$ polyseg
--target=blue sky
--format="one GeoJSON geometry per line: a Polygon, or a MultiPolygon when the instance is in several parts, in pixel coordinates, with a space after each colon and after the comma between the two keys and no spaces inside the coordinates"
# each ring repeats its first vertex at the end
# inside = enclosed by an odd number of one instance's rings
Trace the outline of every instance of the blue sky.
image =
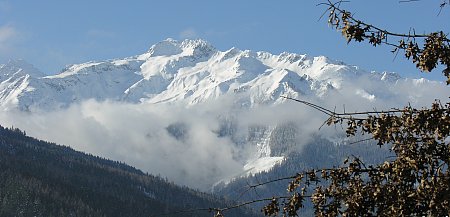
{"type": "MultiPolygon", "coordinates": [[[[222,51],[233,47],[258,51],[262,50],[277,53],[285,51],[316,56],[322,55],[354,65],[370,71],[395,71],[410,77],[424,76],[433,79],[443,80],[440,70],[428,75],[418,73],[413,64],[407,61],[400,54],[395,60],[388,47],[374,48],[365,44],[347,44],[341,34],[327,26],[326,19],[318,20],[325,8],[316,4],[321,1],[313,0],[195,0],[191,1],[181,0],[172,1],[166,0],[130,0],[126,1],[112,0],[82,0],[72,1],[50,0],[0,0],[0,63],[4,63],[10,59],[22,58],[48,74],[58,73],[65,65],[93,60],[100,60],[130,56],[143,53],[153,44],[170,37],[175,39],[194,38],[203,38],[222,51]]],[[[440,0],[427,0],[405,3],[394,0],[360,1],[355,0],[347,3],[343,7],[355,12],[356,17],[383,28],[398,32],[407,32],[413,27],[418,33],[440,30],[450,33],[450,7],[445,8],[438,17],[440,0]]]]}

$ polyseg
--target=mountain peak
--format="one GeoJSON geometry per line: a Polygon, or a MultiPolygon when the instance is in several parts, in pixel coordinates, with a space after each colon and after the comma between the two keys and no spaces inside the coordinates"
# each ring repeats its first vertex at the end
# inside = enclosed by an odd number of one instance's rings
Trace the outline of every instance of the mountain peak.
{"type": "Polygon", "coordinates": [[[213,54],[217,52],[217,49],[208,42],[204,40],[200,39],[185,39],[180,43],[180,47],[183,51],[184,56],[191,56],[195,58],[193,59],[199,59],[205,57],[209,57],[213,54]]]}
{"type": "Polygon", "coordinates": [[[16,68],[29,69],[33,68],[34,70],[34,66],[26,61],[22,59],[10,59],[4,66],[11,68],[16,68]]]}
{"type": "Polygon", "coordinates": [[[373,86],[384,86],[401,78],[396,73],[369,73],[356,67],[322,56],[314,57],[302,54],[284,52],[277,55],[262,51],[257,52],[233,48],[221,52],[205,40],[197,39],[176,40],[169,38],[153,45],[145,54],[126,58],[82,63],[66,67],[60,74],[31,80],[25,84],[22,77],[28,74],[42,74],[31,65],[22,60],[16,60],[0,66],[0,82],[9,80],[7,85],[0,86],[0,90],[18,102],[20,109],[32,106],[48,109],[62,107],[88,99],[106,100],[106,99],[136,102],[162,103],[179,101],[191,105],[215,99],[223,95],[242,97],[236,103],[251,107],[261,104],[275,103],[280,95],[317,97],[322,98],[328,96],[329,91],[338,92],[343,91],[347,94],[356,94],[360,89],[378,98],[390,95],[390,89],[383,93],[384,88],[375,88],[358,84],[358,80],[367,78],[374,81],[373,86]],[[19,88],[9,88],[14,81],[19,88]]]}
{"type": "Polygon", "coordinates": [[[149,54],[149,57],[162,56],[168,56],[180,54],[182,51],[182,50],[179,45],[178,41],[177,41],[173,39],[169,38],[165,40],[157,43],[151,46],[147,54],[149,54]]]}
{"type": "Polygon", "coordinates": [[[304,55],[299,54],[284,52],[282,52],[278,57],[278,61],[280,61],[292,63],[305,60],[307,57],[307,55],[303,54],[304,55]]]}
{"type": "Polygon", "coordinates": [[[23,75],[28,74],[34,77],[40,77],[44,76],[44,74],[36,68],[33,65],[22,59],[12,59],[14,60],[9,60],[7,64],[0,65],[0,76],[3,77],[8,77],[18,73],[18,74],[23,75]]]}
{"type": "Polygon", "coordinates": [[[201,39],[186,39],[181,42],[181,46],[183,49],[187,49],[204,50],[210,50],[215,51],[216,49],[216,48],[206,41],[201,39]]]}
{"type": "Polygon", "coordinates": [[[154,57],[161,56],[171,56],[176,55],[183,54],[183,56],[208,56],[217,51],[216,48],[206,41],[201,39],[186,39],[180,42],[171,38],[167,39],[152,45],[148,52],[144,54],[144,58],[154,57]]]}

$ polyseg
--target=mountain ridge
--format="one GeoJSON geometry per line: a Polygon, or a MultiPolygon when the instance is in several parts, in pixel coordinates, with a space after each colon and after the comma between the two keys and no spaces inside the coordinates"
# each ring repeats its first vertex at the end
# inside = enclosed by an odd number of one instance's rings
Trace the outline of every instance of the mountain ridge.
{"type": "Polygon", "coordinates": [[[204,102],[227,94],[247,92],[250,98],[246,99],[250,105],[278,103],[284,102],[279,97],[283,95],[294,97],[302,95],[321,97],[333,91],[342,89],[343,82],[347,80],[351,81],[362,77],[371,75],[373,80],[389,82],[393,84],[402,79],[397,73],[389,72],[379,73],[362,71],[358,67],[346,65],[342,62],[331,60],[325,56],[311,57],[304,55],[284,52],[276,55],[261,51],[256,52],[234,48],[224,51],[220,51],[204,40],[185,40],[180,42],[172,39],[167,39],[152,46],[148,51],[143,54],[125,58],[102,61],[93,61],[85,63],[69,65],[58,74],[46,76],[27,63],[15,66],[12,62],[2,65],[0,69],[0,104],[3,109],[38,110],[50,110],[68,106],[73,103],[93,98],[100,101],[108,99],[136,103],[158,103],[182,101],[189,105],[204,102]]]}
{"type": "MultiPolygon", "coordinates": [[[[0,77],[0,109],[6,111],[1,118],[32,133],[37,137],[77,147],[81,150],[115,159],[120,159],[153,173],[161,173],[178,183],[188,183],[192,186],[206,191],[215,183],[222,181],[226,183],[237,177],[254,175],[287,161],[291,153],[301,152],[304,146],[316,140],[317,129],[323,122],[321,113],[286,100],[280,96],[302,99],[329,108],[346,111],[382,110],[405,105],[409,103],[416,107],[425,106],[434,100],[447,98],[449,91],[443,82],[404,78],[393,72],[370,72],[323,56],[312,57],[305,54],[257,52],[235,48],[220,51],[204,40],[189,40],[179,41],[168,39],[150,47],[145,53],[131,57],[69,65],[56,75],[39,76],[29,67],[18,68],[19,64],[1,65],[0,72],[7,77],[0,77]],[[106,139],[98,140],[102,136],[106,139]]],[[[332,132],[321,132],[330,145],[345,144],[346,140],[332,132]]]]}

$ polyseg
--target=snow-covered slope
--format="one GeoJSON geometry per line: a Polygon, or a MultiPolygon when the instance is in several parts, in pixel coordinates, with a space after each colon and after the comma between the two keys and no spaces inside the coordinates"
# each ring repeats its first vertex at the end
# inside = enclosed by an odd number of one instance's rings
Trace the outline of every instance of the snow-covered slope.
{"type": "MultiPolygon", "coordinates": [[[[46,76],[31,65],[21,60],[9,62],[0,66],[0,110],[18,110],[31,112],[58,110],[90,99],[148,105],[158,104],[191,107],[205,103],[220,105],[224,99],[231,100],[232,108],[245,110],[268,106],[284,105],[285,99],[279,96],[286,96],[311,100],[325,106],[353,105],[352,109],[370,109],[382,105],[403,105],[409,102],[424,105],[440,96],[448,97],[450,90],[441,82],[403,78],[392,72],[368,72],[342,62],[331,60],[324,56],[314,57],[302,54],[287,53],[275,54],[232,48],[222,52],[204,40],[189,40],[179,41],[168,39],[153,45],[146,53],[126,58],[101,61],[95,61],[67,66],[59,74],[46,76]]],[[[304,140],[298,133],[312,127],[305,123],[249,126],[242,135],[237,135],[239,130],[233,127],[237,121],[231,121],[227,126],[217,130],[218,137],[227,137],[237,146],[250,146],[253,152],[243,156],[234,156],[242,165],[240,176],[246,176],[265,171],[288,160],[286,156],[298,146],[298,140],[304,140]]],[[[174,135],[185,132],[185,129],[177,129],[175,124],[174,135]]],[[[226,114],[221,117],[231,118],[226,114]]]]}
{"type": "MultiPolygon", "coordinates": [[[[62,70],[60,74],[47,76],[23,61],[13,61],[0,66],[0,104],[3,109],[19,108],[20,110],[55,109],[88,99],[105,100],[115,100],[136,103],[144,102],[153,103],[182,102],[188,105],[201,103],[227,94],[239,96],[239,105],[251,107],[260,104],[275,104],[283,102],[281,95],[294,97],[303,96],[312,96],[322,98],[331,93],[344,89],[344,83],[351,83],[365,77],[373,81],[388,82],[393,85],[401,78],[395,73],[369,73],[352,66],[323,57],[313,57],[291,53],[271,54],[267,52],[256,52],[234,48],[224,51],[219,51],[206,41],[200,40],[191,40],[177,41],[168,39],[154,45],[144,54],[122,59],[99,61],[71,65],[62,70]]],[[[392,91],[381,88],[370,89],[358,88],[356,84],[352,94],[365,100],[374,100],[378,97],[390,96],[392,91]]]]}

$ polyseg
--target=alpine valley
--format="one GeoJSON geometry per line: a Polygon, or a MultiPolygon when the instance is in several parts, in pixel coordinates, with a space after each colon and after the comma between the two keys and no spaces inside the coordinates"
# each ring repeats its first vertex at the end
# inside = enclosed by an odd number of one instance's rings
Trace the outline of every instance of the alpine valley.
{"type": "Polygon", "coordinates": [[[450,92],[443,82],[421,79],[403,78],[395,72],[372,72],[322,56],[314,57],[302,54],[288,53],[275,54],[232,48],[222,52],[204,40],[189,40],[179,41],[168,39],[151,46],[144,54],[125,58],[68,65],[59,74],[47,75],[22,60],[11,61],[0,66],[0,108],[3,112],[0,118],[2,125],[13,125],[38,138],[67,145],[79,150],[125,162],[153,174],[159,174],[178,184],[213,192],[234,199],[248,200],[257,196],[269,196],[286,190],[286,182],[241,194],[248,183],[260,182],[285,175],[292,175],[305,168],[339,165],[347,155],[358,155],[368,163],[382,161],[389,153],[389,148],[380,148],[369,141],[357,143],[342,136],[345,130],[325,127],[319,129],[326,117],[318,111],[282,97],[306,100],[330,109],[352,111],[380,110],[412,104],[419,107],[428,105],[436,99],[446,99],[450,92]]]}

